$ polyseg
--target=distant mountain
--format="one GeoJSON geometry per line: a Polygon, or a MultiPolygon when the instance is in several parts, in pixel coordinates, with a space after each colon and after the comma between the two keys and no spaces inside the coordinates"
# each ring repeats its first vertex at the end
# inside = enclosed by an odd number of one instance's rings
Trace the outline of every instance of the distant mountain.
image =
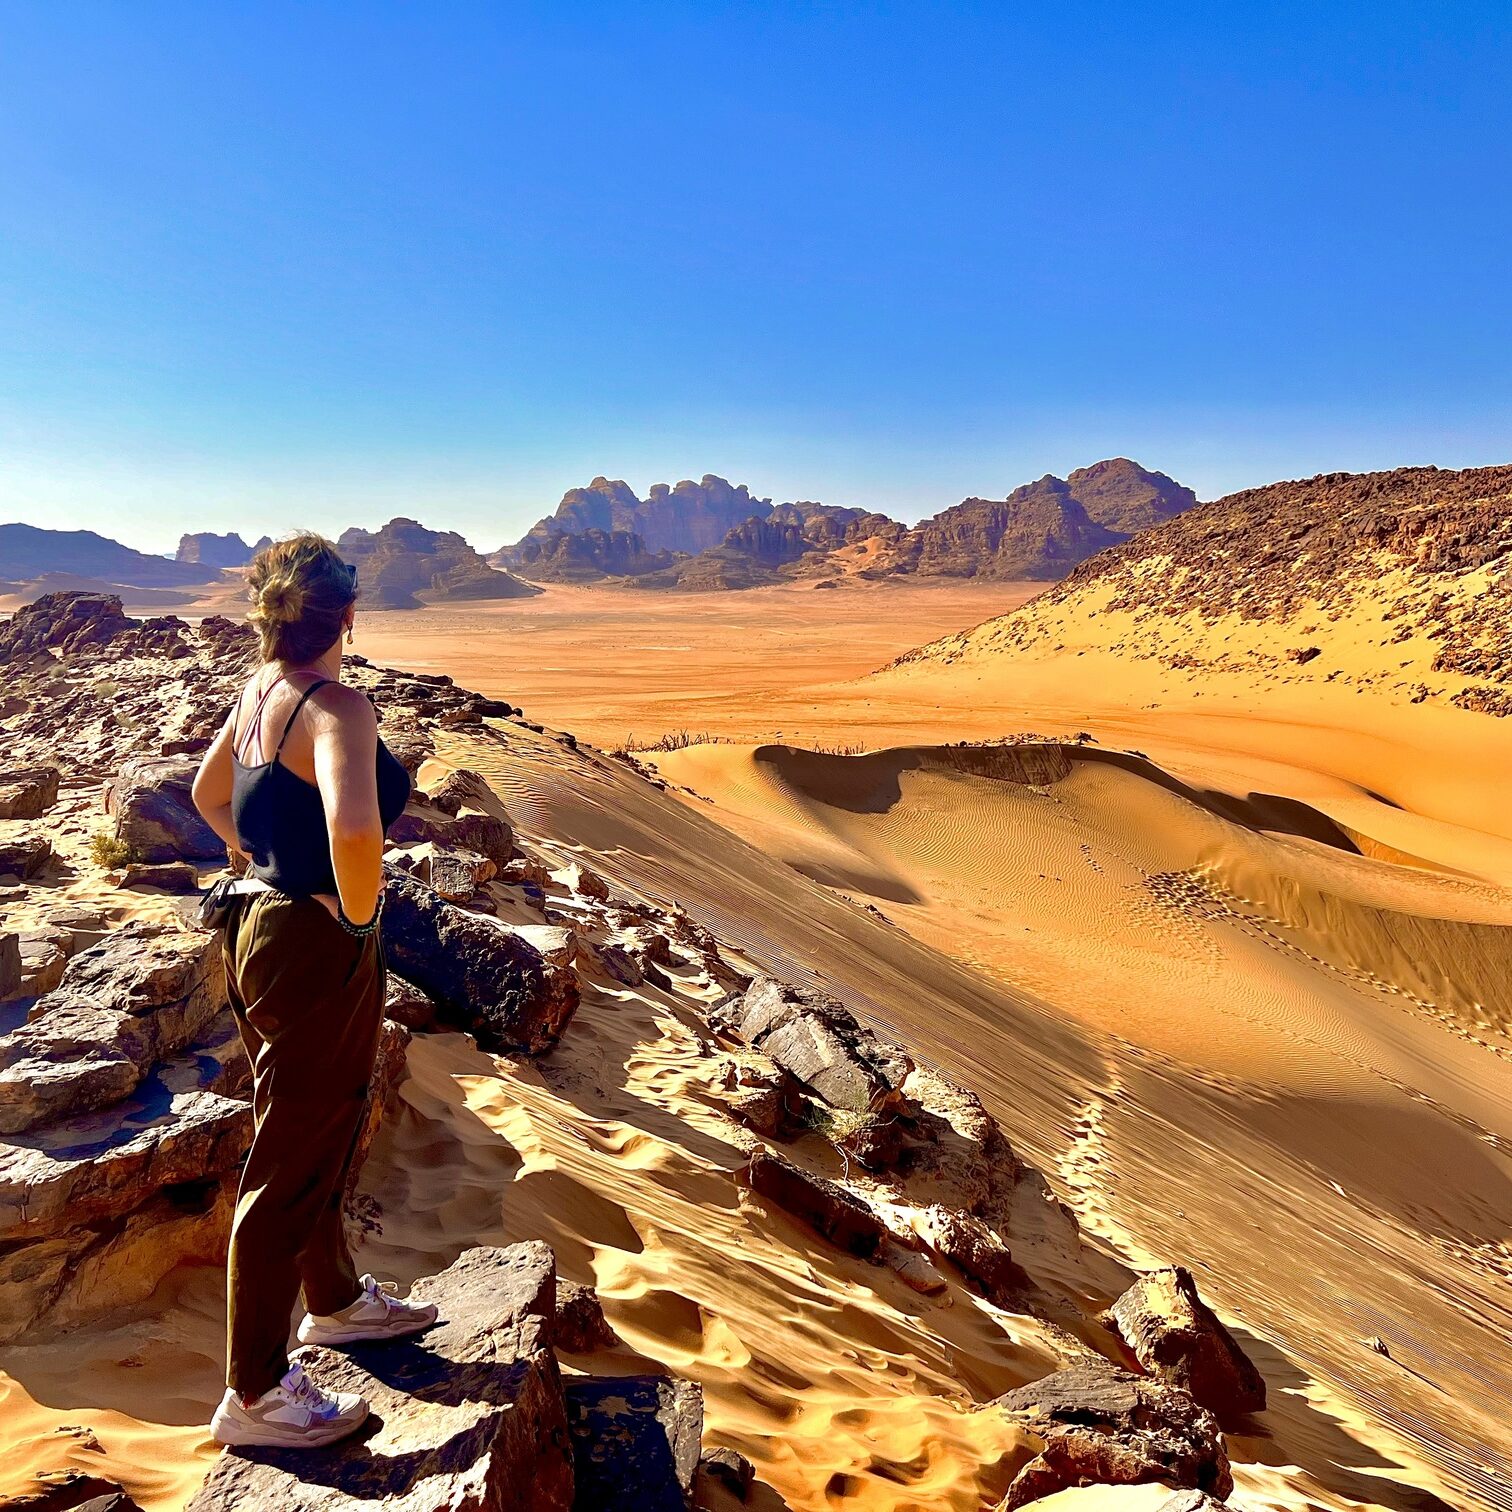
{"type": "Polygon", "coordinates": [[[65,574],[102,583],[131,587],[169,587],[210,582],[218,577],[220,568],[205,562],[175,561],[166,557],[143,553],[90,531],[60,531],[18,523],[0,525],[0,579],[25,582],[50,574],[65,574]]]}
{"type": "Polygon", "coordinates": [[[1197,502],[1190,488],[1118,457],[1077,470],[1064,480],[1050,475],[1015,490],[1002,500],[970,498],[911,528],[879,513],[802,501],[774,505],[709,474],[699,484],[657,485],[643,502],[622,482],[597,478],[588,488],[570,490],[554,515],[538,523],[521,542],[492,558],[532,579],[583,582],[611,576],[637,588],[694,591],[746,588],[793,578],[853,575],[873,580],[904,576],[1053,580],[1138,531],[1176,516],[1197,502]],[[715,523],[738,509],[746,510],[707,547],[656,545],[634,520],[658,531],[661,542],[706,540],[715,523]]]}
{"type": "Polygon", "coordinates": [[[593,527],[569,533],[532,532],[515,549],[516,570],[532,580],[570,582],[594,581],[609,576],[619,577],[653,573],[672,566],[679,558],[670,551],[649,552],[641,536],[633,531],[593,527]]]}
{"type": "Polygon", "coordinates": [[[763,514],[772,506],[769,499],[754,499],[744,485],[734,486],[723,478],[706,474],[697,484],[687,479],[674,485],[654,483],[646,500],[639,499],[624,481],[597,477],[586,487],[567,491],[554,514],[540,521],[515,548],[507,548],[496,556],[502,566],[518,565],[518,553],[530,539],[581,533],[591,529],[639,535],[645,551],[698,552],[719,546],[730,529],[752,516],[763,514]]]}
{"type": "Polygon", "coordinates": [[[399,517],[374,532],[353,528],[343,532],[336,543],[344,558],[357,566],[364,608],[419,609],[424,602],[516,598],[540,591],[509,573],[493,567],[457,533],[428,530],[415,520],[399,517]]]}
{"type": "Polygon", "coordinates": [[[270,542],[270,538],[264,535],[254,546],[248,546],[236,532],[218,535],[209,531],[182,535],[175,557],[180,562],[202,563],[220,568],[234,568],[246,565],[258,551],[270,542]]]}

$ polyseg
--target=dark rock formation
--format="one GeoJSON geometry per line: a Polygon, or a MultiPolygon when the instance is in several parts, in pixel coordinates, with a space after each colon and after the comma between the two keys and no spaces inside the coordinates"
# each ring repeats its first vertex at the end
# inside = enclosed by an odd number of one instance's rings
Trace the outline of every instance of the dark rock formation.
{"type": "Polygon", "coordinates": [[[192,563],[220,569],[241,567],[250,562],[255,549],[247,545],[238,533],[216,534],[212,532],[185,533],[180,537],[175,559],[182,563],[192,563]]]}
{"type": "Polygon", "coordinates": [[[120,886],[124,888],[150,887],[177,894],[187,894],[199,890],[199,878],[197,868],[188,862],[169,862],[154,864],[129,864],[122,875],[120,886]]]}
{"type": "Polygon", "coordinates": [[[1149,471],[1126,458],[1114,458],[1072,471],[1065,479],[1071,494],[1095,523],[1116,534],[1128,536],[1162,523],[1197,505],[1195,493],[1162,473],[1149,471]]]}
{"type": "Polygon", "coordinates": [[[24,879],[34,876],[53,858],[52,844],[42,834],[22,833],[0,837],[0,878],[12,876],[24,879]]]}
{"type": "Polygon", "coordinates": [[[593,1287],[558,1279],[553,1333],[553,1343],[557,1349],[570,1353],[582,1354],[615,1348],[621,1341],[605,1317],[598,1295],[593,1287]]]}
{"type": "Polygon", "coordinates": [[[431,531],[411,519],[395,518],[374,533],[354,528],[343,532],[337,543],[345,559],[357,565],[364,608],[407,609],[420,608],[423,599],[438,601],[516,598],[539,591],[508,573],[489,565],[458,533],[431,531]]]}
{"type": "Polygon", "coordinates": [[[1141,1365],[1150,1373],[1189,1392],[1201,1404],[1225,1421],[1243,1413],[1263,1411],[1266,1403],[1265,1381],[1224,1324],[1201,1299],[1190,1271],[1178,1266],[1146,1273],[1118,1298],[1107,1314],[1141,1365]]]}
{"type": "Polygon", "coordinates": [[[430,844],[444,850],[470,851],[487,858],[499,869],[507,866],[513,855],[513,832],[509,822],[492,814],[480,813],[451,814],[439,808],[433,809],[421,802],[413,802],[389,829],[388,840],[395,846],[430,844]]]}
{"type": "Polygon", "coordinates": [[[636,576],[667,570],[678,560],[671,551],[649,551],[640,535],[633,531],[593,528],[567,533],[549,529],[530,532],[510,554],[515,571],[533,581],[576,582],[596,581],[606,577],[636,576]]]}
{"type": "Polygon", "coordinates": [[[578,988],[573,971],[554,965],[520,931],[447,902],[426,885],[391,866],[382,924],[385,946],[393,968],[434,1000],[443,1019],[473,1033],[483,1049],[542,1051],[555,1042],[577,1008],[578,988]]]}
{"type": "Polygon", "coordinates": [[[127,846],[131,860],[142,863],[162,863],[180,860],[206,860],[226,857],[225,844],[200,815],[192,801],[192,786],[198,764],[191,758],[172,756],[127,761],[105,792],[105,809],[115,820],[115,836],[127,846]]]}
{"type": "Polygon", "coordinates": [[[566,1384],[567,1419],[573,1440],[576,1482],[575,1512],[685,1512],[699,1460],[703,1423],[702,1391],[695,1383],[666,1376],[626,1376],[609,1378],[571,1377],[566,1384]]]}
{"type": "Polygon", "coordinates": [[[0,932],[0,1004],[21,997],[24,972],[20,936],[12,932],[0,932]]]}
{"type": "Polygon", "coordinates": [[[1045,1440],[1044,1450],[1017,1475],[1002,1506],[1005,1512],[1072,1486],[1164,1482],[1226,1498],[1233,1488],[1229,1462],[1216,1419],[1182,1390],[1118,1370],[1100,1361],[1076,1364],[997,1399],[1001,1408],[1045,1440]]]}
{"type": "Polygon", "coordinates": [[[553,1254],[539,1242],[508,1247],[469,1249],[442,1274],[417,1281],[411,1296],[438,1304],[441,1320],[420,1338],[338,1351],[305,1347],[294,1354],[314,1380],[330,1391],[357,1391],[371,1403],[374,1428],[324,1450],[224,1452],[189,1505],[188,1512],[245,1512],[254,1507],[289,1512],[353,1512],[385,1504],[414,1512],[570,1512],[574,1478],[562,1382],[550,1344],[556,1280],[553,1254]]]}

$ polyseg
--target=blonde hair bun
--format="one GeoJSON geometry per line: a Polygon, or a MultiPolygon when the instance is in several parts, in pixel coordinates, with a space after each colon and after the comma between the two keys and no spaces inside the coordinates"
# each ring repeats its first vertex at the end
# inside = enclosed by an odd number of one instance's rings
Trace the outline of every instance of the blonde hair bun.
{"type": "Polygon", "coordinates": [[[256,603],[257,617],[271,624],[289,624],[297,622],[303,613],[305,598],[304,588],[290,577],[279,576],[271,579],[262,585],[258,591],[256,603]]]}
{"type": "Polygon", "coordinates": [[[350,608],[357,596],[355,569],[343,561],[334,544],[314,532],[301,532],[267,546],[254,557],[248,576],[251,621],[258,631],[263,659],[305,665],[338,643],[350,608]]]}

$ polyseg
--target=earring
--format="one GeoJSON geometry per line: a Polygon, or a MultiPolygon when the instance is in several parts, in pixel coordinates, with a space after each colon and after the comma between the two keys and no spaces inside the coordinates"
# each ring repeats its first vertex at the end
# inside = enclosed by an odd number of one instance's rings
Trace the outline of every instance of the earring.
{"type": "Polygon", "coordinates": [[[349,646],[353,643],[354,635],[354,625],[350,622],[347,627],[346,640],[349,646]]]}

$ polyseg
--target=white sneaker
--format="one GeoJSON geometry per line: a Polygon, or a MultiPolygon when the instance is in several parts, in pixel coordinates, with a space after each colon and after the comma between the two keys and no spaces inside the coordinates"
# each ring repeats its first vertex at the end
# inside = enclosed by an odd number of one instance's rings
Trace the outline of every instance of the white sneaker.
{"type": "Polygon", "coordinates": [[[248,1406],[229,1388],[212,1418],[211,1434],[222,1445],[247,1446],[314,1447],[331,1443],[352,1434],[368,1418],[368,1403],[360,1396],[352,1393],[326,1394],[307,1377],[300,1365],[294,1363],[278,1384],[248,1406]]]}
{"type": "Polygon", "coordinates": [[[413,1304],[398,1298],[396,1282],[378,1282],[371,1274],[361,1277],[363,1291],[357,1300],[335,1314],[326,1316],[306,1314],[299,1325],[296,1335],[301,1343],[326,1345],[387,1340],[416,1333],[431,1326],[437,1320],[438,1310],[434,1304],[413,1304]]]}

